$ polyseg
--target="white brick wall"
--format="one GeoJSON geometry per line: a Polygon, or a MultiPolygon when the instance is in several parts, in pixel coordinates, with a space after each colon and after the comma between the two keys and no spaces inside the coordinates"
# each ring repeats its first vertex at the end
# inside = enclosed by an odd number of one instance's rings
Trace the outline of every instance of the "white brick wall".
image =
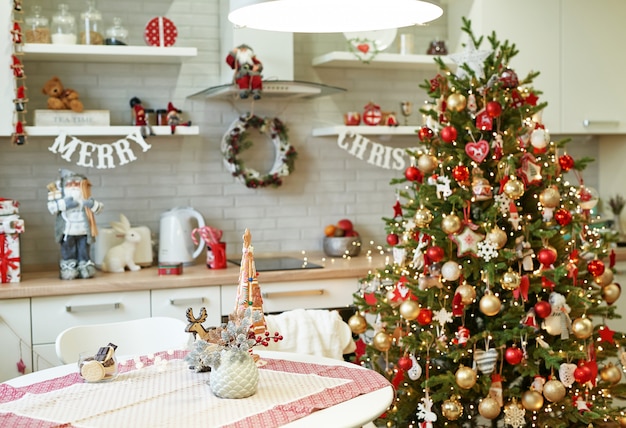
{"type": "MultiPolygon", "coordinates": [[[[234,180],[223,166],[219,148],[222,135],[237,115],[250,109],[250,103],[209,100],[189,100],[185,97],[210,86],[226,83],[218,76],[223,59],[219,51],[219,10],[217,0],[175,0],[117,1],[98,1],[107,27],[115,15],[122,17],[124,25],[130,30],[132,44],[143,45],[142,29],[150,18],[160,15],[168,16],[179,28],[178,46],[196,46],[200,55],[182,65],[58,63],[26,63],[31,111],[45,106],[45,97],[39,92],[44,82],[53,75],[58,75],[66,86],[78,89],[87,108],[109,108],[113,124],[126,124],[130,116],[128,100],[138,95],[148,107],[164,107],[170,99],[200,127],[200,137],[151,138],[152,149],[145,153],[135,152],[139,160],[113,170],[82,169],[47,151],[53,138],[30,138],[24,147],[13,147],[7,138],[0,139],[0,196],[21,201],[21,217],[26,221],[26,231],[22,236],[22,261],[25,269],[41,264],[55,264],[58,258],[58,246],[53,239],[54,218],[46,210],[46,184],[56,178],[58,168],[69,168],[87,175],[93,183],[93,196],[105,204],[105,211],[96,218],[101,227],[125,214],[134,225],[146,225],[157,234],[160,213],[175,206],[193,206],[203,214],[207,223],[223,230],[229,253],[239,254],[243,229],[250,228],[258,256],[271,251],[320,250],[324,226],[345,217],[351,218],[367,243],[371,239],[381,244],[385,237],[381,217],[391,215],[396,193],[387,183],[402,172],[379,169],[355,158],[337,146],[335,137],[313,138],[311,132],[312,127],[341,123],[343,111],[360,109],[372,99],[386,110],[397,110],[400,99],[409,99],[419,106],[425,99],[418,86],[429,74],[405,71],[396,72],[362,69],[312,69],[311,57],[333,50],[346,50],[343,35],[295,35],[295,78],[348,88],[346,93],[311,100],[281,101],[265,99],[254,104],[255,114],[280,117],[289,129],[290,140],[299,153],[295,172],[277,189],[250,190],[234,180]]],[[[442,20],[429,26],[414,28],[416,52],[425,52],[428,42],[435,37],[445,38],[447,22],[442,20]]],[[[415,137],[399,137],[382,143],[400,147],[411,147],[417,142],[415,137]]],[[[71,10],[78,12],[84,8],[84,1],[68,0],[71,10]]],[[[57,0],[43,3],[46,13],[50,16],[58,4],[57,0]]],[[[271,143],[255,139],[255,147],[271,151],[271,143]]],[[[112,138],[80,138],[98,143],[110,142],[112,138]]],[[[584,145],[587,152],[597,151],[593,143],[584,145]]],[[[591,185],[596,180],[593,176],[586,181],[591,185]]],[[[418,123],[416,113],[410,120],[418,123]]],[[[28,11],[30,0],[23,4],[28,11]]]]}

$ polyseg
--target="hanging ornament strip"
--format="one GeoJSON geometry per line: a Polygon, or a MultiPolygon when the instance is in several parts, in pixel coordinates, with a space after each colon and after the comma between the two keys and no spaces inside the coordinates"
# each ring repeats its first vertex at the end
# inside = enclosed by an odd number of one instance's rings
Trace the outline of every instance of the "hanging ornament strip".
{"type": "Polygon", "coordinates": [[[22,59],[23,57],[23,36],[22,32],[23,16],[23,11],[21,1],[14,0],[13,4],[12,21],[10,28],[10,32],[12,44],[12,51],[10,67],[12,71],[14,81],[15,99],[14,97],[13,130],[11,138],[11,142],[16,145],[21,145],[25,144],[27,139],[25,131],[27,110],[26,105],[28,101],[26,94],[26,84],[25,86],[26,75],[22,59]]]}

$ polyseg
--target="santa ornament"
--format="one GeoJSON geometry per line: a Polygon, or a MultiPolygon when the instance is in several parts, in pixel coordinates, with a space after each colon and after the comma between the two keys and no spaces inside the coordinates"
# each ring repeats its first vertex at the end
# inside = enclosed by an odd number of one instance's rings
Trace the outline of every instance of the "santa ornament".
{"type": "Polygon", "coordinates": [[[363,121],[366,125],[375,126],[379,125],[382,119],[382,114],[380,108],[380,106],[372,102],[370,102],[364,106],[363,121]]]}
{"type": "Polygon", "coordinates": [[[252,93],[253,99],[257,100],[261,98],[262,86],[262,77],[263,65],[256,55],[253,49],[249,46],[245,44],[241,44],[232,50],[226,57],[226,62],[235,72],[233,79],[239,89],[239,98],[246,99],[252,93]]]}

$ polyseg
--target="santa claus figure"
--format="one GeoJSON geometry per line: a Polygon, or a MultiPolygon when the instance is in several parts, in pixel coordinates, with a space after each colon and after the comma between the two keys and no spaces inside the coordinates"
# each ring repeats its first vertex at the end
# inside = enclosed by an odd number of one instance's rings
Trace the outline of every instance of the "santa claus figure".
{"type": "Polygon", "coordinates": [[[95,266],[90,257],[90,244],[95,241],[97,230],[94,215],[99,213],[103,209],[103,204],[93,199],[91,195],[91,182],[84,176],[65,169],[60,169],[60,179],[48,185],[48,209],[51,214],[56,215],[55,240],[61,244],[60,278],[66,280],[78,278],[92,278],[95,273],[95,266]]]}
{"type": "Polygon", "coordinates": [[[235,72],[234,79],[240,91],[239,94],[242,99],[248,98],[251,92],[255,100],[261,98],[262,84],[262,78],[261,73],[263,69],[263,65],[257,58],[252,48],[247,45],[242,44],[231,51],[226,58],[226,62],[235,72]]]}
{"type": "Polygon", "coordinates": [[[132,97],[130,101],[130,106],[132,110],[133,125],[139,126],[141,131],[141,135],[145,138],[151,135],[155,135],[150,125],[147,120],[146,112],[144,108],[140,99],[136,97],[132,97]]]}

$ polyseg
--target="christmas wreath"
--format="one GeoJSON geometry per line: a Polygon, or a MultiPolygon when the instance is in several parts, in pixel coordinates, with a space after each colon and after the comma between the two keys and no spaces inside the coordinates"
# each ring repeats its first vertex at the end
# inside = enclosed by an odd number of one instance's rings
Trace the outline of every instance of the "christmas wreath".
{"type": "Polygon", "coordinates": [[[269,119],[259,117],[255,115],[247,115],[240,117],[234,121],[222,139],[221,149],[226,167],[233,175],[241,180],[248,188],[271,187],[279,187],[282,183],[282,177],[288,176],[294,169],[294,165],[297,153],[294,147],[289,144],[287,137],[287,129],[281,120],[277,118],[269,119]],[[245,167],[244,162],[236,157],[243,151],[251,147],[252,143],[249,138],[248,128],[256,129],[262,134],[268,134],[275,148],[275,161],[269,172],[263,175],[254,169],[245,167]]]}

